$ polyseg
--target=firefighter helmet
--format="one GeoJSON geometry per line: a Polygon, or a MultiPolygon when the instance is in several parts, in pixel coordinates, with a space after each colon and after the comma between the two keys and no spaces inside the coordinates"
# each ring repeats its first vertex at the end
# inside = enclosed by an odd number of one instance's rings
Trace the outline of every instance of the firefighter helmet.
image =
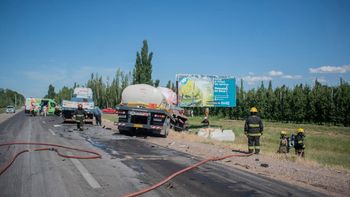
{"type": "Polygon", "coordinates": [[[281,131],[281,133],[279,134],[283,135],[287,135],[287,132],[285,131],[281,131]]]}
{"type": "Polygon", "coordinates": [[[297,133],[304,133],[304,129],[302,128],[298,128],[297,131],[297,133]]]}
{"type": "Polygon", "coordinates": [[[251,113],[257,113],[258,111],[256,107],[252,107],[250,110],[251,113]]]}

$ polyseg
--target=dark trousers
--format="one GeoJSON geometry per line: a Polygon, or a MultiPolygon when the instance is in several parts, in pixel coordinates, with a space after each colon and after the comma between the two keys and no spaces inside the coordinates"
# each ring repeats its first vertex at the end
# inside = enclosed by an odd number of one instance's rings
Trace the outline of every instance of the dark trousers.
{"type": "Polygon", "coordinates": [[[260,151],[260,136],[249,136],[248,134],[248,147],[249,153],[253,153],[254,149],[255,151],[255,153],[259,153],[260,151]]]}
{"type": "Polygon", "coordinates": [[[75,122],[77,123],[77,129],[82,130],[83,130],[84,122],[84,120],[83,119],[79,119],[75,122]]]}
{"type": "Polygon", "coordinates": [[[101,127],[101,116],[95,116],[96,124],[96,125],[100,125],[101,127]]]}
{"type": "Polygon", "coordinates": [[[300,157],[305,157],[305,154],[304,149],[295,149],[295,154],[299,156],[300,157]]]}

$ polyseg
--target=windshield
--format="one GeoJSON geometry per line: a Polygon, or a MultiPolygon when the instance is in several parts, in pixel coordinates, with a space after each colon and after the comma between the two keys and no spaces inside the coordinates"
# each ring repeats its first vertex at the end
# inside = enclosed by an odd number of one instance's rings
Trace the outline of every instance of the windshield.
{"type": "Polygon", "coordinates": [[[71,100],[71,101],[80,102],[93,102],[93,100],[92,99],[82,98],[73,97],[71,100]]]}

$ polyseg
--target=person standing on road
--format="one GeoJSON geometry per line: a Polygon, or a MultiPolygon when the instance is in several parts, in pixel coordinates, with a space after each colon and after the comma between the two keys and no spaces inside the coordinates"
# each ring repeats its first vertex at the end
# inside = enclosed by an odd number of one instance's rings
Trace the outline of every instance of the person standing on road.
{"type": "Polygon", "coordinates": [[[46,105],[43,106],[43,112],[45,118],[47,115],[48,110],[48,106],[46,105]]]}
{"type": "Polygon", "coordinates": [[[96,106],[94,109],[93,113],[95,117],[96,125],[97,125],[101,126],[102,120],[101,121],[102,112],[99,107],[96,106]]]}
{"type": "Polygon", "coordinates": [[[257,114],[258,111],[256,107],[252,107],[250,110],[251,115],[246,119],[244,129],[245,134],[248,138],[248,149],[249,153],[253,153],[255,149],[255,154],[259,154],[260,152],[260,137],[262,136],[263,132],[263,124],[261,119],[257,114]]]}
{"type": "Polygon", "coordinates": [[[305,153],[304,152],[305,148],[304,139],[305,138],[304,129],[302,128],[298,128],[297,133],[297,134],[294,138],[294,142],[295,154],[302,157],[305,157],[305,153]]]}
{"type": "Polygon", "coordinates": [[[83,109],[83,105],[82,104],[78,104],[78,108],[74,113],[77,125],[77,129],[81,131],[83,131],[84,120],[87,115],[86,111],[83,109]]]}

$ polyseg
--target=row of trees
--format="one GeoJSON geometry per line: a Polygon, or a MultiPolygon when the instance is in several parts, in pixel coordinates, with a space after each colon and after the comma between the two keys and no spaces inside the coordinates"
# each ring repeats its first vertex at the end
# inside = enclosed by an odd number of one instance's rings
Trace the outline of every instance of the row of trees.
{"type": "MultiPolygon", "coordinates": [[[[239,88],[237,85],[237,107],[233,108],[213,108],[210,110],[210,114],[216,116],[233,119],[241,119],[247,117],[249,114],[249,109],[254,106],[258,108],[260,116],[265,119],[284,122],[328,124],[350,126],[350,87],[349,83],[340,78],[340,84],[336,86],[331,86],[323,85],[316,80],[315,83],[312,87],[308,85],[300,84],[292,88],[290,88],[284,85],[273,89],[272,84],[271,80],[266,88],[263,82],[262,82],[259,88],[245,91],[243,85],[243,81],[241,80],[239,88]]],[[[205,110],[201,108],[193,108],[195,115],[202,115],[205,110]]]]}
{"type": "Polygon", "coordinates": [[[19,106],[24,105],[25,101],[25,97],[17,92],[9,89],[4,89],[0,88],[0,108],[4,108],[8,106],[8,105],[19,106]]]}
{"type": "MultiPolygon", "coordinates": [[[[237,87],[237,107],[233,108],[212,108],[209,113],[214,116],[220,116],[224,118],[237,119],[241,119],[249,116],[249,110],[252,106],[256,106],[259,110],[260,116],[265,119],[278,121],[302,123],[309,122],[321,124],[325,123],[338,124],[342,124],[346,126],[350,126],[350,87],[348,82],[340,78],[340,85],[331,87],[332,86],[323,85],[317,81],[312,86],[301,84],[291,88],[284,85],[273,89],[271,80],[266,88],[263,81],[258,89],[244,90],[242,79],[237,87]]],[[[108,77],[105,82],[102,76],[92,73],[90,78],[84,86],[92,89],[94,94],[94,100],[97,105],[101,107],[113,107],[120,103],[121,99],[121,94],[124,88],[131,84],[148,84],[156,87],[160,84],[159,80],[152,81],[152,61],[153,53],[149,52],[147,40],[144,40],[141,52],[137,52],[135,66],[132,73],[124,72],[118,69],[111,82],[108,77]]],[[[74,88],[80,86],[75,83],[73,88],[64,87],[56,94],[52,85],[49,86],[48,97],[54,97],[59,103],[64,99],[70,99],[74,88]]],[[[204,110],[203,108],[189,108],[197,115],[202,115],[204,110]]],[[[175,91],[175,86],[173,82],[169,80],[165,86],[175,91]]]]}

